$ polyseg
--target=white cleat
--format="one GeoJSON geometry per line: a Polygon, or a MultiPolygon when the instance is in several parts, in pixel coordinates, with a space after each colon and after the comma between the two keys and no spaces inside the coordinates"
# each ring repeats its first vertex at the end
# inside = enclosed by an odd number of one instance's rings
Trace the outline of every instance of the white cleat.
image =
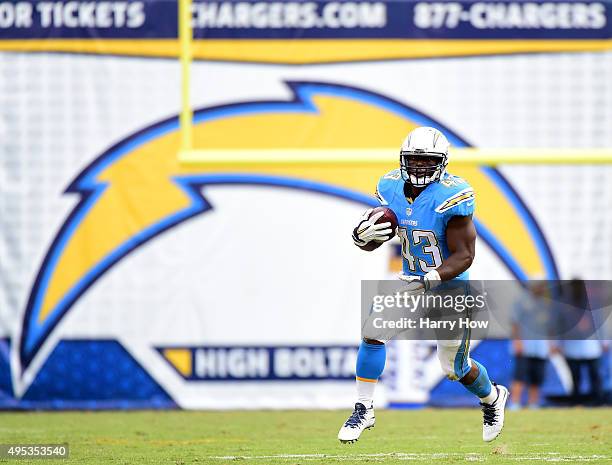
{"type": "Polygon", "coordinates": [[[364,430],[374,427],[375,421],[374,411],[373,407],[367,408],[361,403],[356,403],[355,406],[354,411],[341,428],[338,434],[338,439],[343,443],[351,443],[357,441],[364,430]]]}
{"type": "Polygon", "coordinates": [[[506,403],[508,399],[509,393],[507,388],[501,385],[497,385],[493,383],[494,388],[497,389],[498,395],[496,401],[492,404],[481,403],[483,414],[483,440],[486,442],[490,442],[497,438],[503,429],[504,421],[504,412],[506,403]]]}

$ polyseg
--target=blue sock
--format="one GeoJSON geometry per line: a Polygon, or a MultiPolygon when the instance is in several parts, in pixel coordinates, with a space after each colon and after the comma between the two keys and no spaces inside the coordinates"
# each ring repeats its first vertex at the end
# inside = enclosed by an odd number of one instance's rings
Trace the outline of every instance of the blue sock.
{"type": "Polygon", "coordinates": [[[491,394],[493,387],[488,375],[486,368],[481,364],[473,359],[470,361],[479,368],[479,374],[476,379],[473,383],[468,385],[464,385],[467,390],[474,394],[481,399],[485,398],[491,394]]]}
{"type": "Polygon", "coordinates": [[[370,344],[362,341],[359,348],[356,365],[356,375],[358,380],[367,381],[376,381],[383,372],[386,360],[386,349],[385,344],[370,344]]]}

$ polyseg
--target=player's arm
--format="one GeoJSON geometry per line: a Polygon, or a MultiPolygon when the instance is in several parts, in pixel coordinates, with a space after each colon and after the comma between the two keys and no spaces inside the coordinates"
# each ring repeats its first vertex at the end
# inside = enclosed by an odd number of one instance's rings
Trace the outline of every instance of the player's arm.
{"type": "MultiPolygon", "coordinates": [[[[367,251],[371,251],[376,249],[395,235],[395,231],[390,222],[383,222],[379,224],[375,223],[383,216],[384,212],[378,212],[372,215],[374,209],[370,208],[364,212],[357,225],[353,230],[352,236],[354,244],[361,249],[367,251]]],[[[385,177],[382,177],[376,188],[375,195],[381,206],[388,206],[387,202],[381,193],[381,184],[385,177]]]]}
{"type": "Polygon", "coordinates": [[[440,277],[441,282],[453,279],[470,267],[473,261],[475,254],[476,230],[471,216],[454,216],[447,222],[446,234],[447,244],[450,254],[436,270],[440,277]]]}
{"type": "Polygon", "coordinates": [[[376,223],[384,214],[384,212],[377,212],[372,215],[373,209],[371,208],[365,211],[356,227],[353,230],[352,236],[354,244],[363,250],[369,251],[373,250],[391,238],[394,234],[390,222],[376,223]]]}

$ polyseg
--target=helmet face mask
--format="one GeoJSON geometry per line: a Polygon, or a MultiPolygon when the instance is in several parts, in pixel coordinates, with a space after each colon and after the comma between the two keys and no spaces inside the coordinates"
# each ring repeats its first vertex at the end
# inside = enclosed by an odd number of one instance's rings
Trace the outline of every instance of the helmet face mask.
{"type": "Polygon", "coordinates": [[[404,141],[400,150],[400,169],[402,177],[406,183],[416,187],[424,187],[432,183],[440,180],[444,174],[448,161],[448,153],[449,143],[445,136],[437,129],[430,127],[418,127],[409,133],[404,141]]]}
{"type": "Polygon", "coordinates": [[[406,182],[416,187],[424,187],[431,183],[439,181],[445,170],[447,162],[447,158],[445,154],[433,153],[400,152],[400,169],[402,177],[406,182]]]}

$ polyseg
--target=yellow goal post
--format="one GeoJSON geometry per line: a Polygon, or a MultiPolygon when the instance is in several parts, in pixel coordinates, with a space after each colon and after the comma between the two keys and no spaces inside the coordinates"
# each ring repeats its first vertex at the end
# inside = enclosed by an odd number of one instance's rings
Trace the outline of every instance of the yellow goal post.
{"type": "MultiPolygon", "coordinates": [[[[297,148],[258,150],[243,150],[221,149],[210,150],[193,147],[193,111],[191,107],[191,66],[193,58],[193,33],[191,17],[192,0],[179,0],[179,30],[181,78],[180,142],[179,161],[186,164],[262,164],[271,163],[354,163],[383,162],[393,160],[397,157],[397,147],[387,147],[364,149],[347,148],[343,149],[301,149],[297,148]]],[[[475,164],[486,165],[509,164],[612,164],[612,148],[453,148],[451,164],[475,164]]]]}

